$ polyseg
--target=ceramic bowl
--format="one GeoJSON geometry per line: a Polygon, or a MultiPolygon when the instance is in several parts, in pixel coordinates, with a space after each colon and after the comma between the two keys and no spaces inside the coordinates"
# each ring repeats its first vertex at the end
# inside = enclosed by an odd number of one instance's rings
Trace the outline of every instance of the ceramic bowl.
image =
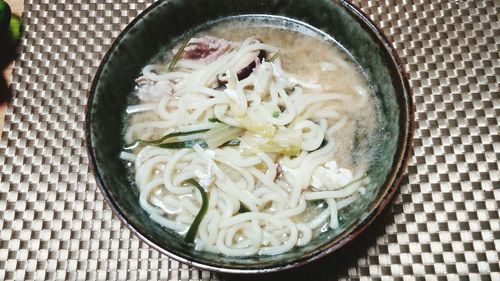
{"type": "Polygon", "coordinates": [[[86,136],[91,166],[102,194],[119,219],[142,240],[162,253],[186,264],[209,270],[230,273],[260,273],[284,270],[302,265],[331,253],[353,239],[366,228],[390,201],[405,171],[406,162],[409,156],[412,138],[413,122],[412,102],[409,85],[400,61],[390,43],[372,21],[351,3],[341,0],[188,0],[180,1],[157,1],[131,22],[115,41],[103,59],[94,80],[87,103],[86,122],[86,136]],[[229,257],[211,253],[195,251],[191,246],[184,243],[181,237],[153,222],[138,203],[138,194],[128,178],[126,164],[118,158],[124,145],[122,134],[125,125],[124,116],[128,98],[133,92],[134,80],[149,61],[158,54],[161,48],[172,44],[172,40],[210,21],[238,15],[264,15],[290,18],[332,36],[350,53],[364,70],[373,89],[382,113],[379,130],[380,140],[373,149],[378,152],[370,165],[371,184],[375,185],[374,192],[361,197],[351,209],[341,214],[341,228],[336,231],[331,230],[321,234],[307,245],[276,256],[254,256],[242,258],[229,257]]]}

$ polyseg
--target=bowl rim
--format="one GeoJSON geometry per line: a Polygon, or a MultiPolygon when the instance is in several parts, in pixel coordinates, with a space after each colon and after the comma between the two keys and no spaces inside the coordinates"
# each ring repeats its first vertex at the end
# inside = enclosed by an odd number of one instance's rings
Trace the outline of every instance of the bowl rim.
{"type": "Polygon", "coordinates": [[[112,52],[138,21],[155,8],[164,2],[158,1],[152,4],[133,19],[120,33],[106,51],[93,78],[91,87],[88,92],[85,108],[85,140],[91,173],[93,174],[100,192],[116,217],[136,236],[154,249],[165,255],[189,266],[220,273],[239,274],[259,274],[283,271],[288,269],[300,267],[329,255],[353,240],[363,232],[382,212],[391,201],[399,188],[404,175],[412,152],[415,121],[415,108],[413,100],[413,93],[409,83],[409,76],[401,60],[391,42],[378,25],[374,22],[357,6],[348,0],[329,0],[337,3],[363,23],[384,47],[397,71],[402,86],[406,93],[404,111],[406,111],[399,116],[405,118],[398,123],[405,125],[400,134],[404,135],[398,142],[398,147],[393,160],[393,165],[382,188],[385,192],[379,196],[378,200],[373,203],[373,207],[368,216],[360,220],[358,224],[351,226],[344,231],[341,238],[330,242],[304,256],[289,261],[285,260],[277,263],[273,263],[266,267],[256,268],[246,268],[234,267],[230,265],[216,266],[194,260],[187,255],[177,255],[149,240],[142,232],[140,228],[131,224],[126,217],[119,209],[116,203],[107,190],[103,179],[98,168],[91,137],[91,120],[92,105],[97,87],[97,81],[103,71],[105,62],[109,60],[112,52]],[[323,252],[318,250],[324,248],[323,252]]]}

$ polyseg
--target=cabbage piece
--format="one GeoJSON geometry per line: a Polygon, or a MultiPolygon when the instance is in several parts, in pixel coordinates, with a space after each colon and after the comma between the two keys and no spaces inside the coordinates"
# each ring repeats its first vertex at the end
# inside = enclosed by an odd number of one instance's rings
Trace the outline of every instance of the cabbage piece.
{"type": "Polygon", "coordinates": [[[221,124],[211,129],[204,134],[203,138],[209,148],[215,148],[235,139],[239,138],[243,132],[243,129],[236,127],[231,126],[223,123],[219,123],[221,124]]]}
{"type": "Polygon", "coordinates": [[[278,153],[289,156],[295,156],[301,153],[302,134],[302,130],[288,129],[279,129],[272,138],[265,137],[259,134],[248,131],[245,133],[241,139],[240,146],[240,152],[245,155],[254,154],[259,152],[278,153]]]}
{"type": "Polygon", "coordinates": [[[263,137],[271,138],[275,135],[277,128],[271,124],[266,122],[250,118],[248,115],[243,116],[245,117],[240,117],[234,118],[241,123],[242,127],[249,131],[257,134],[263,137]]]}

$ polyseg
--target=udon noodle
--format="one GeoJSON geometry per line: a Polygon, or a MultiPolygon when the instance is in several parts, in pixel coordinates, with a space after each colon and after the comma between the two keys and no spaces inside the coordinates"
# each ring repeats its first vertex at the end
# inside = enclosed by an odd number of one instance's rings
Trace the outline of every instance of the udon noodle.
{"type": "Polygon", "coordinates": [[[368,180],[366,166],[362,160],[353,161],[353,142],[356,126],[373,122],[361,114],[372,110],[370,91],[360,73],[332,44],[292,31],[264,28],[244,31],[236,29],[226,34],[225,38],[201,35],[175,48],[169,61],[146,66],[137,81],[137,96],[141,102],[129,106],[130,124],[125,135],[126,143],[136,143],[122,152],[121,157],[131,163],[135,182],[139,192],[139,203],[149,214],[151,219],[185,237],[193,224],[197,224],[194,243],[197,250],[221,253],[229,256],[268,255],[279,254],[307,244],[322,231],[339,228],[339,211],[353,203],[363,191],[368,180]],[[207,195],[206,213],[196,222],[203,204],[202,191],[207,195]],[[186,182],[191,179],[200,184],[201,190],[186,182]]]}

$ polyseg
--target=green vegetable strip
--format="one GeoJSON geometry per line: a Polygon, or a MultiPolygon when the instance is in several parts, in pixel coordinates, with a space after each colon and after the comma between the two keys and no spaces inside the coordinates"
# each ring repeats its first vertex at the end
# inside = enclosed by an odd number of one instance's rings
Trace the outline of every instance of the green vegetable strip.
{"type": "MultiPolygon", "coordinates": [[[[176,149],[191,148],[197,144],[201,146],[203,148],[208,148],[208,146],[204,139],[196,139],[192,140],[180,142],[163,143],[159,144],[151,144],[151,145],[167,149],[176,149]]],[[[220,146],[238,146],[240,143],[240,141],[235,139],[236,140],[231,140],[227,142],[220,146]]]]}
{"type": "Polygon", "coordinates": [[[278,58],[281,52],[280,48],[279,50],[274,53],[267,61],[269,62],[273,62],[276,58],[278,58]]]}
{"type": "Polygon", "coordinates": [[[165,136],[157,140],[153,140],[149,141],[145,140],[138,140],[131,145],[124,148],[124,149],[129,150],[135,148],[138,144],[149,145],[167,149],[174,149],[191,148],[197,144],[204,148],[208,148],[210,143],[211,148],[222,146],[237,146],[240,144],[240,140],[234,139],[240,135],[242,129],[225,125],[208,130],[208,129],[199,130],[183,132],[177,132],[165,135],[165,136]],[[162,143],[165,141],[172,138],[182,136],[192,135],[200,133],[205,133],[209,132],[202,138],[183,141],[162,143]]]}
{"type": "Polygon", "coordinates": [[[184,41],[179,48],[179,49],[175,55],[174,56],[170,64],[169,65],[168,70],[171,71],[175,66],[180,59],[184,51],[184,50],[188,44],[190,40],[189,38],[188,40],[184,41]]]}
{"type": "Polygon", "coordinates": [[[369,176],[370,172],[368,172],[366,173],[362,176],[359,178],[354,180],[339,188],[340,189],[346,188],[354,184],[355,183],[359,182],[365,179],[369,176]]]}
{"type": "Polygon", "coordinates": [[[201,194],[202,200],[201,208],[200,209],[194,220],[187,233],[184,239],[185,242],[190,244],[194,243],[194,240],[198,231],[198,229],[207,211],[208,207],[208,200],[209,202],[208,196],[203,187],[199,185],[197,181],[193,179],[190,179],[185,182],[192,185],[198,189],[201,194]]]}
{"type": "Polygon", "coordinates": [[[149,141],[145,140],[137,140],[132,144],[124,148],[125,149],[127,150],[132,149],[138,145],[138,144],[149,145],[157,145],[170,138],[181,136],[191,135],[199,133],[203,133],[208,131],[208,129],[203,129],[205,130],[200,130],[184,132],[177,132],[165,135],[165,136],[157,140],[153,140],[149,141]]]}
{"type": "Polygon", "coordinates": [[[196,139],[194,140],[193,140],[178,142],[165,143],[157,144],[151,144],[151,145],[167,149],[176,149],[191,148],[197,144],[204,148],[208,147],[206,143],[203,139],[196,139]]]}
{"type": "Polygon", "coordinates": [[[194,134],[207,132],[210,129],[202,129],[204,130],[199,130],[183,132],[179,132],[168,134],[160,139],[151,141],[139,140],[137,141],[143,144],[159,144],[166,140],[170,138],[181,136],[192,135],[194,134]]]}
{"type": "Polygon", "coordinates": [[[205,133],[204,138],[209,148],[215,148],[220,146],[232,140],[241,136],[243,129],[237,127],[233,127],[226,124],[220,124],[220,125],[212,129],[205,133]]]}

